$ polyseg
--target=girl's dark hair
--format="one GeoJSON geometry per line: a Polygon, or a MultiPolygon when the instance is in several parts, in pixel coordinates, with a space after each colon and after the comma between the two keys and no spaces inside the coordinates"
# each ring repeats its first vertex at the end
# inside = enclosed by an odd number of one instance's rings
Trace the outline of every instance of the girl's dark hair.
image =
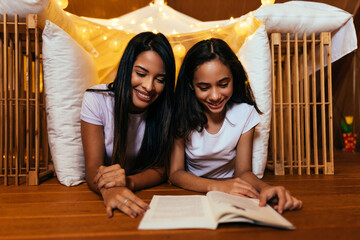
{"type": "Polygon", "coordinates": [[[193,80],[194,74],[200,65],[215,59],[219,60],[225,65],[229,67],[233,78],[233,94],[227,103],[246,103],[254,106],[257,112],[261,113],[256,104],[250,85],[246,83],[247,77],[243,67],[238,58],[226,42],[220,39],[212,38],[213,39],[204,40],[197,43],[187,52],[180,70],[177,82],[177,86],[175,92],[174,127],[174,136],[177,138],[186,138],[192,130],[202,131],[207,122],[207,118],[203,110],[201,103],[197,100],[193,86],[193,80]]]}
{"type": "Polygon", "coordinates": [[[171,139],[170,128],[174,95],[175,73],[175,61],[171,46],[165,36],[161,33],[155,34],[151,32],[144,32],[137,35],[130,40],[124,52],[120,62],[115,80],[108,85],[108,89],[114,93],[114,138],[113,153],[111,162],[105,161],[107,165],[118,163],[125,169],[127,175],[137,173],[152,167],[164,167],[171,153],[171,139]],[[128,161],[126,155],[129,107],[132,102],[131,89],[131,80],[134,63],[141,52],[150,51],[156,52],[162,59],[166,73],[164,90],[158,98],[147,108],[145,134],[139,152],[135,160],[128,161]]]}

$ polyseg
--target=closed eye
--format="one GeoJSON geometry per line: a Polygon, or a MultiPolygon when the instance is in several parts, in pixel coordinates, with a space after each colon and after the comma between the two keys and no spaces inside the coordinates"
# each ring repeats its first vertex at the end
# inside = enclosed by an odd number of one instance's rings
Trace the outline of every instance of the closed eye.
{"type": "Polygon", "coordinates": [[[140,72],[136,72],[137,75],[141,77],[145,77],[147,75],[144,73],[140,72]]]}
{"type": "Polygon", "coordinates": [[[156,78],[156,79],[160,84],[164,84],[165,82],[165,78],[156,78]]]}

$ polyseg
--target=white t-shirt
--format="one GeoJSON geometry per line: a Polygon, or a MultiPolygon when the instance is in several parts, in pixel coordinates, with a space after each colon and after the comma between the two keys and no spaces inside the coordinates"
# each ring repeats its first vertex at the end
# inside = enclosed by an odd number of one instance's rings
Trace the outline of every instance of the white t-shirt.
{"type": "Polygon", "coordinates": [[[251,129],[259,123],[261,119],[254,107],[245,103],[234,104],[227,109],[226,115],[222,126],[218,133],[214,134],[210,134],[204,128],[202,132],[194,131],[190,134],[189,139],[185,141],[185,150],[186,170],[194,175],[209,178],[231,178],[234,174],[234,159],[236,155],[236,148],[241,135],[251,129]]]}
{"type": "MultiPolygon", "coordinates": [[[[85,92],[83,99],[82,107],[80,116],[83,121],[96,125],[101,125],[104,129],[105,145],[106,155],[111,159],[113,151],[114,125],[114,115],[113,111],[114,105],[114,95],[112,91],[107,91],[101,92],[85,92]]],[[[145,123],[146,112],[139,114],[129,114],[128,130],[127,135],[127,144],[126,157],[132,159],[130,158],[135,158],[138,153],[141,146],[144,135],[146,122],[145,123]]],[[[94,89],[107,89],[107,84],[99,84],[91,88],[94,89]]]]}

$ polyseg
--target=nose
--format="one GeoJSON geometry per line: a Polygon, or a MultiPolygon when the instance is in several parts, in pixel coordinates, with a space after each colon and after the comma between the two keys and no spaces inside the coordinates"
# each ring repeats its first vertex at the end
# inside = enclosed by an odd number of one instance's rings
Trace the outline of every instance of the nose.
{"type": "Polygon", "coordinates": [[[142,87],[148,92],[152,91],[154,87],[154,79],[151,77],[147,77],[143,80],[142,85],[142,87]]]}
{"type": "Polygon", "coordinates": [[[216,88],[212,89],[212,90],[209,97],[210,101],[215,102],[219,101],[221,97],[220,91],[216,88]]]}

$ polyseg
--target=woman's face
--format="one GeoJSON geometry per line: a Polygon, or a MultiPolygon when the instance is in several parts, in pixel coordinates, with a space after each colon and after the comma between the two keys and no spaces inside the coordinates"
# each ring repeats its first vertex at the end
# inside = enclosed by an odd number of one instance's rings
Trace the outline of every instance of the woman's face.
{"type": "Polygon", "coordinates": [[[132,103],[130,107],[130,112],[134,113],[138,113],[142,112],[160,96],[164,89],[166,78],[166,74],[163,62],[161,58],[156,52],[149,50],[139,54],[133,66],[132,72],[131,83],[131,89],[132,103]]]}
{"type": "Polygon", "coordinates": [[[205,108],[205,113],[213,115],[213,114],[217,115],[223,113],[226,104],[231,97],[233,93],[233,79],[232,74],[228,66],[224,65],[220,60],[214,59],[199,66],[195,72],[194,71],[193,85],[197,99],[205,108]]]}

